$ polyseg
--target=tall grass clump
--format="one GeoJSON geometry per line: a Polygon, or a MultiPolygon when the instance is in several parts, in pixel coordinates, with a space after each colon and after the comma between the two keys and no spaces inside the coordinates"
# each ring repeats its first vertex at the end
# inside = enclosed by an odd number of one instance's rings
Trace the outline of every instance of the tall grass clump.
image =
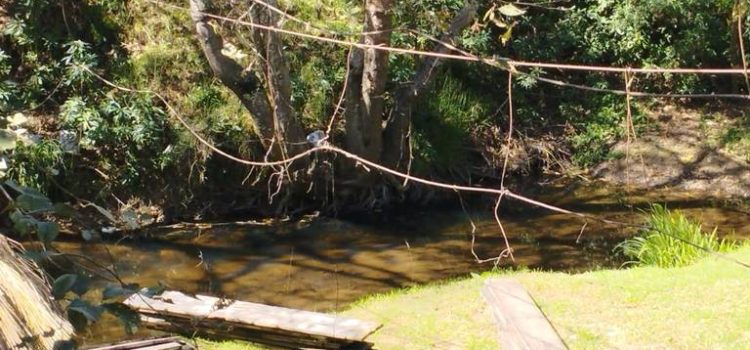
{"type": "Polygon", "coordinates": [[[647,214],[647,227],[641,231],[640,235],[622,242],[615,248],[631,260],[630,262],[641,265],[664,267],[673,267],[686,266],[707,255],[708,251],[721,252],[726,252],[735,248],[736,243],[718,237],[716,228],[709,233],[703,232],[700,223],[689,220],[684,214],[677,210],[669,210],[664,206],[653,204],[647,214]]]}

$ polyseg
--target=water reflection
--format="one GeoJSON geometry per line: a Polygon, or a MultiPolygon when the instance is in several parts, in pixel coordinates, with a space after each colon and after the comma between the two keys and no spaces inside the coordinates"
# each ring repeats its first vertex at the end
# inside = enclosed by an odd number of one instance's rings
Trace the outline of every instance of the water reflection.
{"type": "MultiPolygon", "coordinates": [[[[168,288],[316,311],[334,311],[365,295],[490,269],[492,264],[478,265],[473,258],[469,217],[473,217],[476,226],[474,250],[481,258],[496,256],[504,247],[496,222],[489,211],[479,211],[469,214],[456,210],[415,214],[366,223],[356,223],[331,219],[319,220],[307,225],[291,224],[272,226],[223,226],[210,229],[172,232],[168,241],[136,240],[104,245],[63,242],[56,244],[61,251],[84,254],[114,265],[124,280],[146,286],[162,284],[168,288]]],[[[503,214],[502,220],[513,248],[516,266],[561,270],[584,270],[620,264],[612,257],[611,248],[633,231],[589,221],[582,232],[583,223],[579,218],[537,210],[525,209],[512,214],[503,214]]],[[[689,200],[682,198],[669,204],[670,208],[685,207],[686,214],[704,219],[706,226],[718,225],[725,231],[733,229],[739,234],[750,232],[750,221],[747,216],[730,209],[700,206],[689,200]]],[[[590,190],[585,200],[570,203],[582,210],[612,219],[635,222],[640,221],[640,212],[632,206],[590,190]]],[[[97,343],[123,338],[122,330],[113,322],[103,322],[87,336],[86,343],[97,343]]],[[[640,200],[641,204],[660,199],[653,194],[640,200]]],[[[557,201],[564,204],[569,196],[563,196],[557,201]]]]}

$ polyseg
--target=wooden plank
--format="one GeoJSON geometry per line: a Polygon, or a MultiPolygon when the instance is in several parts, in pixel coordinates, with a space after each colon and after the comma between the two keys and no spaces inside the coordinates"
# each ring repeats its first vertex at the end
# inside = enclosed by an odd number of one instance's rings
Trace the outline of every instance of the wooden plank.
{"type": "Polygon", "coordinates": [[[326,348],[338,348],[340,344],[366,343],[364,339],[382,326],[377,323],[319,313],[241,301],[230,300],[200,295],[193,296],[174,291],[167,291],[152,298],[139,294],[132,295],[124,303],[141,314],[148,325],[155,328],[182,331],[198,329],[206,333],[216,332],[218,336],[247,337],[242,339],[263,342],[261,338],[272,338],[276,342],[299,342],[294,346],[318,346],[322,345],[326,348]]]}
{"type": "Polygon", "coordinates": [[[486,281],[481,293],[491,309],[497,323],[500,343],[500,348],[504,350],[535,350],[540,349],[559,350],[568,349],[559,335],[522,285],[514,279],[490,279],[486,281]]]}
{"type": "Polygon", "coordinates": [[[163,350],[193,349],[193,347],[182,340],[178,337],[161,337],[159,338],[125,341],[112,344],[94,346],[85,348],[88,350],[163,350]]]}
{"type": "Polygon", "coordinates": [[[141,323],[149,328],[169,332],[179,332],[201,337],[225,340],[228,339],[249,340],[253,342],[278,347],[300,349],[306,348],[315,349],[371,349],[373,344],[363,341],[338,340],[319,336],[314,336],[263,329],[256,329],[237,327],[222,322],[201,322],[197,324],[191,324],[188,320],[177,318],[162,318],[141,316],[141,323]]]}
{"type": "Polygon", "coordinates": [[[139,348],[136,350],[178,350],[183,349],[183,347],[181,343],[177,342],[169,342],[171,343],[158,344],[146,347],[139,348]]]}

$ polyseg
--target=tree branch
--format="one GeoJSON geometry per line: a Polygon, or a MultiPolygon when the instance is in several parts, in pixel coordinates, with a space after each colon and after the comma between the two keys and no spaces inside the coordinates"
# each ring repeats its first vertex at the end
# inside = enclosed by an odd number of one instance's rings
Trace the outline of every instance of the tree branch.
{"type": "MultiPolygon", "coordinates": [[[[211,16],[207,15],[211,10],[209,0],[190,0],[191,16],[201,48],[215,76],[237,96],[247,110],[251,113],[255,131],[264,146],[271,150],[270,154],[275,159],[279,159],[287,153],[284,140],[290,142],[295,154],[305,149],[304,140],[304,132],[290,104],[291,88],[288,69],[281,48],[281,44],[277,34],[268,32],[258,36],[256,31],[256,37],[261,37],[256,43],[266,62],[265,71],[261,73],[266,79],[266,84],[253,72],[245,69],[236,61],[222,53],[223,39],[214,31],[209,22],[211,16]]],[[[270,18],[261,14],[256,10],[254,18],[270,24],[270,18]]]]}
{"type": "MultiPolygon", "coordinates": [[[[424,59],[414,76],[410,84],[398,91],[396,97],[396,103],[387,122],[384,137],[383,161],[386,165],[401,168],[408,159],[408,132],[411,121],[412,105],[430,83],[436,70],[442,62],[438,57],[431,56],[424,59]]],[[[464,6],[457,14],[452,21],[447,32],[442,35],[439,41],[443,43],[452,43],[459,34],[472,23],[477,12],[478,6],[476,0],[466,0],[464,6]]],[[[438,43],[433,52],[443,54],[452,52],[451,46],[438,43]]]]}
{"type": "MultiPolygon", "coordinates": [[[[289,68],[283,52],[284,45],[278,33],[254,28],[253,35],[257,51],[261,53],[265,69],[264,74],[266,86],[266,97],[272,113],[274,137],[284,154],[288,154],[290,149],[292,154],[297,154],[307,149],[303,127],[296,114],[291,102],[292,89],[289,68]]],[[[251,9],[251,15],[253,22],[268,26],[276,26],[278,14],[271,10],[277,6],[276,0],[266,0],[271,7],[255,7],[251,9]]]]}

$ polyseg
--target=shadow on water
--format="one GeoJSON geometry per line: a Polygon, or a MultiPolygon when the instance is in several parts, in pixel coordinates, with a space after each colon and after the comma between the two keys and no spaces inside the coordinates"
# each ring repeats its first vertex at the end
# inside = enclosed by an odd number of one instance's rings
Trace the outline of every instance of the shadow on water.
{"type": "MultiPolygon", "coordinates": [[[[108,245],[60,242],[57,247],[63,251],[87,255],[111,263],[110,252],[117,261],[112,262],[124,280],[146,286],[163,284],[168,288],[193,293],[200,293],[316,311],[335,311],[366,295],[492,269],[493,264],[477,264],[472,255],[470,216],[476,225],[474,250],[481,259],[496,256],[503,248],[503,241],[491,211],[476,211],[469,214],[460,210],[408,214],[362,222],[322,219],[307,224],[291,223],[274,226],[222,226],[204,230],[176,232],[170,240],[128,241],[108,245]]],[[[529,209],[503,211],[502,221],[514,250],[515,262],[504,261],[502,266],[522,266],[551,270],[580,271],[617,266],[622,262],[613,257],[612,248],[635,231],[589,221],[581,234],[583,222],[577,217],[529,209]]],[[[626,201],[591,189],[573,194],[578,200],[569,203],[570,195],[541,194],[546,200],[611,219],[636,223],[642,220],[640,210],[652,202],[667,203],[669,208],[683,208],[686,213],[704,221],[706,227],[718,225],[723,232],[733,230],[740,235],[747,235],[750,230],[750,217],[745,213],[686,198],[667,200],[657,193],[629,197],[626,201]]],[[[104,320],[84,337],[87,343],[101,343],[124,337],[123,331],[114,320],[104,320]]]]}

